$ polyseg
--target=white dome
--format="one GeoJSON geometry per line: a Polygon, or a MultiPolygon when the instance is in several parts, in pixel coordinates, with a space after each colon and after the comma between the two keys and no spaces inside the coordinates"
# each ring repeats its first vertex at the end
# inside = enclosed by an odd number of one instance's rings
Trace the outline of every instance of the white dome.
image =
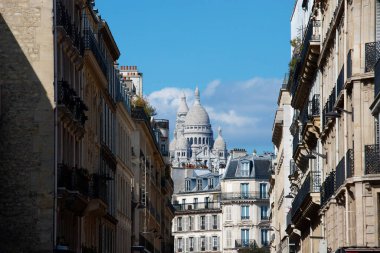
{"type": "Polygon", "coordinates": [[[190,125],[210,125],[210,121],[209,116],[205,109],[204,108],[200,103],[200,97],[198,87],[197,87],[195,91],[195,101],[193,105],[188,112],[185,119],[185,125],[189,126],[190,125]]]}
{"type": "Polygon", "coordinates": [[[178,139],[176,141],[176,150],[187,150],[188,146],[187,140],[186,139],[183,134],[183,130],[181,130],[179,134],[178,139]]]}
{"type": "Polygon", "coordinates": [[[181,98],[181,99],[178,110],[177,109],[177,114],[186,114],[188,111],[189,110],[188,107],[186,100],[185,94],[183,94],[181,98]]]}
{"type": "Polygon", "coordinates": [[[214,147],[212,147],[216,150],[221,150],[219,151],[226,150],[226,144],[223,138],[221,133],[222,131],[220,127],[219,127],[218,131],[218,135],[216,139],[215,138],[214,147]]]}

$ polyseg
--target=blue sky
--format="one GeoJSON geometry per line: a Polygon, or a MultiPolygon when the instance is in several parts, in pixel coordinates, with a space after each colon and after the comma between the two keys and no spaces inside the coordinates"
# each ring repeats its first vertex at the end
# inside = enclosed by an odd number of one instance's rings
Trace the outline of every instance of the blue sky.
{"type": "Polygon", "coordinates": [[[122,54],[119,60],[120,65],[136,65],[144,75],[144,93],[158,110],[158,118],[168,118],[174,124],[176,107],[181,93],[186,92],[190,106],[192,102],[192,92],[197,84],[200,88],[202,104],[208,109],[215,133],[220,125],[229,148],[245,148],[251,152],[254,148],[259,151],[272,150],[271,131],[278,93],[290,56],[290,17],[294,2],[292,0],[130,0],[96,0],[96,6],[102,16],[107,21],[122,54]]]}

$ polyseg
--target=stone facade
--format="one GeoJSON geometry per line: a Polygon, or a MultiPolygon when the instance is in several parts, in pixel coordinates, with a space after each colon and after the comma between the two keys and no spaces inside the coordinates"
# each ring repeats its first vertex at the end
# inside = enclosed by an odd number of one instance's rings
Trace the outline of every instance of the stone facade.
{"type": "MultiPolygon", "coordinates": [[[[294,39],[293,58],[286,88],[290,93],[294,116],[290,128],[293,138],[293,166],[290,170],[291,209],[286,230],[290,247],[284,251],[279,247],[273,250],[279,252],[334,252],[342,250],[360,252],[367,250],[379,250],[379,194],[378,184],[379,180],[378,157],[378,112],[376,86],[376,62],[378,58],[378,44],[376,40],[379,12],[379,1],[375,0],[303,1],[296,1],[292,19],[292,29],[302,30],[302,33],[291,32],[294,39]]],[[[275,228],[279,217],[276,211],[272,211],[272,223],[275,228]]],[[[274,141],[278,149],[280,143],[286,139],[277,137],[274,141]]],[[[274,190],[274,203],[277,195],[274,190]]],[[[274,183],[277,188],[277,179],[274,183]]]]}

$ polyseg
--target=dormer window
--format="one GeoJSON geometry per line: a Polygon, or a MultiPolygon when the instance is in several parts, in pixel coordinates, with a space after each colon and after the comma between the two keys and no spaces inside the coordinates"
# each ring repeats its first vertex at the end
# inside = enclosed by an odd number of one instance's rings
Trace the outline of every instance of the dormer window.
{"type": "Polygon", "coordinates": [[[185,183],[185,191],[190,191],[191,190],[190,187],[190,180],[186,180],[185,183]]]}
{"type": "Polygon", "coordinates": [[[250,166],[249,162],[244,162],[242,163],[241,164],[241,176],[246,177],[250,176],[249,175],[249,164],[250,166]]]}
{"type": "Polygon", "coordinates": [[[209,189],[215,188],[214,187],[214,179],[213,178],[209,178],[209,189]]]}
{"type": "Polygon", "coordinates": [[[202,190],[202,179],[198,179],[197,182],[197,190],[202,190]]]}

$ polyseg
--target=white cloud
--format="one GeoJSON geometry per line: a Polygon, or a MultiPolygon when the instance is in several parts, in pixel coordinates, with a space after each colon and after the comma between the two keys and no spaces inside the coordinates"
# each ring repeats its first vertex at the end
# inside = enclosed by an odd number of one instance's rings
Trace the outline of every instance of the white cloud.
{"type": "Polygon", "coordinates": [[[221,84],[221,81],[219,80],[214,80],[210,82],[206,87],[206,88],[203,93],[204,96],[209,97],[213,95],[214,95],[215,92],[217,87],[221,84]]]}
{"type": "MultiPolygon", "coordinates": [[[[272,149],[271,136],[274,115],[277,104],[277,99],[282,80],[274,78],[265,78],[256,77],[242,81],[226,82],[217,79],[209,83],[203,92],[201,91],[201,102],[208,112],[213,126],[215,138],[218,126],[221,126],[223,130],[223,135],[227,143],[228,148],[240,147],[251,151],[255,148],[258,150],[268,150],[272,149]]],[[[181,95],[185,92],[189,107],[193,104],[193,89],[184,89],[172,87],[168,87],[148,94],[148,99],[157,109],[158,117],[169,119],[171,133],[173,132],[175,125],[176,112],[178,107],[181,95]]]]}

